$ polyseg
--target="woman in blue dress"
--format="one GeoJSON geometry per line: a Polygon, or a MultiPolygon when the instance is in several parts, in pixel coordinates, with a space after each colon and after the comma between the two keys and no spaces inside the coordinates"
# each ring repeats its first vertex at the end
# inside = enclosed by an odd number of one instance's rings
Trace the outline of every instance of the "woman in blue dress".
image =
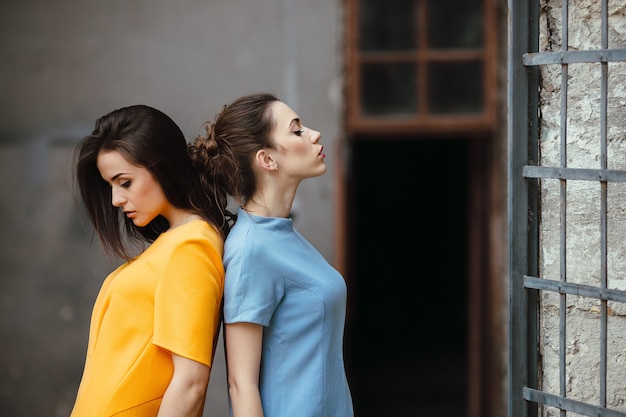
{"type": "Polygon", "coordinates": [[[347,291],[344,279],[294,227],[290,214],[298,186],[303,180],[324,174],[326,170],[324,148],[320,143],[321,133],[304,126],[299,116],[287,105],[271,94],[261,93],[239,98],[225,107],[207,127],[207,140],[214,141],[220,152],[221,182],[239,205],[236,222],[225,241],[224,264],[226,270],[224,303],[225,341],[228,372],[230,415],[236,417],[353,417],[353,405],[344,367],[343,342],[347,291]]]}

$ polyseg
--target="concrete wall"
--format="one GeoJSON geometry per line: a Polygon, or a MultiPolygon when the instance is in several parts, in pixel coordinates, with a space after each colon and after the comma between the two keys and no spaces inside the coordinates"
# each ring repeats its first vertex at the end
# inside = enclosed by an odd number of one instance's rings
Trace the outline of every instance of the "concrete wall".
{"type": "MultiPolygon", "coordinates": [[[[561,276],[560,245],[559,229],[567,225],[565,273],[568,282],[600,286],[601,261],[600,230],[600,183],[590,181],[567,181],[567,216],[564,223],[560,218],[560,192],[558,180],[545,180],[542,184],[541,237],[541,275],[548,279],[559,280],[561,276]]],[[[566,340],[567,398],[599,404],[600,334],[600,302],[586,298],[567,296],[566,340]]],[[[567,167],[601,169],[600,142],[600,85],[601,69],[599,64],[570,64],[568,80],[567,167]]],[[[560,135],[561,99],[561,65],[552,65],[542,69],[541,102],[541,166],[561,167],[560,135]]],[[[626,407],[626,366],[626,305],[608,302],[608,371],[607,402],[609,407],[624,411],[626,407]]],[[[608,183],[608,287],[626,290],[626,188],[624,184],[608,183]]],[[[608,169],[626,170],[626,119],[623,114],[626,103],[626,63],[609,63],[608,102],[608,169]]],[[[559,296],[545,291],[542,296],[540,352],[543,358],[541,383],[545,391],[559,394],[559,296]]],[[[570,1],[569,12],[569,50],[599,49],[601,45],[600,2],[589,0],[570,1]]],[[[563,43],[561,2],[542,1],[540,51],[560,51],[563,43]]],[[[626,1],[609,2],[609,49],[626,48],[626,1]]],[[[557,415],[556,410],[545,408],[543,416],[557,415]]]]}
{"type": "MultiPolygon", "coordinates": [[[[83,365],[91,306],[102,281],[117,262],[105,259],[97,242],[92,242],[90,233],[72,196],[70,172],[72,152],[77,140],[90,132],[97,117],[116,108],[137,103],[149,104],[169,114],[190,138],[202,131],[202,123],[213,118],[222,105],[241,95],[258,91],[272,91],[294,108],[306,124],[322,132],[329,170],[325,176],[304,182],[295,205],[296,226],[333,262],[334,191],[333,180],[336,148],[341,134],[341,2],[334,0],[273,0],[262,2],[246,0],[181,1],[147,0],[56,0],[0,1],[0,79],[3,83],[0,98],[0,230],[0,416],[67,416],[72,406],[83,365]]],[[[211,416],[226,416],[226,406],[223,352],[219,350],[206,404],[211,416]]]]}

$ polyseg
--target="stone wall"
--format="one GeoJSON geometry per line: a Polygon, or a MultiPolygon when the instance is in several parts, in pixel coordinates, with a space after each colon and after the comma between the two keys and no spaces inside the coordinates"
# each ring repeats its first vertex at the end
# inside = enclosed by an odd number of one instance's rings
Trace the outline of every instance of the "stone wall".
{"type": "MultiPolygon", "coordinates": [[[[540,254],[541,277],[558,281],[564,272],[567,282],[599,286],[601,273],[600,216],[601,183],[594,181],[568,181],[565,193],[567,212],[565,219],[560,218],[561,196],[560,181],[544,180],[541,185],[540,254]],[[566,227],[565,266],[561,261],[560,229],[566,227]]],[[[540,99],[540,166],[562,167],[562,156],[568,168],[601,169],[600,133],[601,129],[601,64],[568,64],[566,154],[561,153],[561,98],[564,93],[561,86],[562,69],[559,64],[542,67],[540,99]]],[[[567,295],[566,320],[566,397],[599,405],[600,373],[600,301],[567,295]]],[[[608,287],[626,291],[626,184],[609,182],[607,189],[608,217],[608,287]]],[[[608,371],[607,406],[626,411],[626,366],[626,304],[608,302],[608,371]]],[[[626,170],[626,62],[608,64],[608,169],[626,170]]],[[[542,360],[540,381],[544,390],[559,395],[559,322],[560,302],[558,294],[544,291],[542,295],[540,352],[542,360]]],[[[590,0],[569,1],[569,50],[591,50],[601,48],[601,2],[590,0]]],[[[541,1],[540,52],[557,52],[563,49],[562,1],[541,1]]],[[[609,2],[609,49],[626,48],[626,1],[609,2]]],[[[555,409],[545,408],[543,416],[558,416],[555,409]]]]}

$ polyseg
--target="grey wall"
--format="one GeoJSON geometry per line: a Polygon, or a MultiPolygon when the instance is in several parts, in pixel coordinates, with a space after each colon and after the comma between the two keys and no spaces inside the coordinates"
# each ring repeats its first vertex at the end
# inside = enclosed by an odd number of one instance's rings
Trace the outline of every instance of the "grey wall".
{"type": "MultiPolygon", "coordinates": [[[[166,112],[178,123],[189,138],[202,131],[202,123],[212,119],[221,106],[240,95],[258,91],[272,91],[293,107],[308,125],[322,132],[329,170],[325,176],[304,182],[295,204],[296,226],[333,262],[334,191],[333,180],[336,148],[341,134],[341,2],[333,0],[274,0],[262,2],[251,0],[178,1],[150,0],[112,0],[104,2],[91,0],[26,0],[0,2],[0,79],[3,83],[0,98],[0,270],[0,416],[68,416],[83,367],[90,311],[101,282],[117,261],[104,259],[98,243],[94,242],[72,197],[70,172],[72,151],[77,140],[91,131],[95,119],[113,109],[142,102],[166,112]]],[[[212,378],[207,406],[213,416],[226,416],[226,407],[223,353],[220,349],[212,378]]]]}

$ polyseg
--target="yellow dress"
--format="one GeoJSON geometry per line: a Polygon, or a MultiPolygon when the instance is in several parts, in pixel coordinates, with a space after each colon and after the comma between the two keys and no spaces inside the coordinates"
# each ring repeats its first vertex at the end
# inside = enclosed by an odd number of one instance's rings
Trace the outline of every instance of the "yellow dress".
{"type": "Polygon", "coordinates": [[[214,228],[204,221],[196,220],[163,233],[136,259],[119,267],[107,277],[96,300],[91,319],[87,356],[82,378],[71,417],[139,417],[156,416],[163,396],[173,374],[172,353],[211,366],[219,329],[224,282],[224,270],[222,262],[223,241],[214,228]]]}

